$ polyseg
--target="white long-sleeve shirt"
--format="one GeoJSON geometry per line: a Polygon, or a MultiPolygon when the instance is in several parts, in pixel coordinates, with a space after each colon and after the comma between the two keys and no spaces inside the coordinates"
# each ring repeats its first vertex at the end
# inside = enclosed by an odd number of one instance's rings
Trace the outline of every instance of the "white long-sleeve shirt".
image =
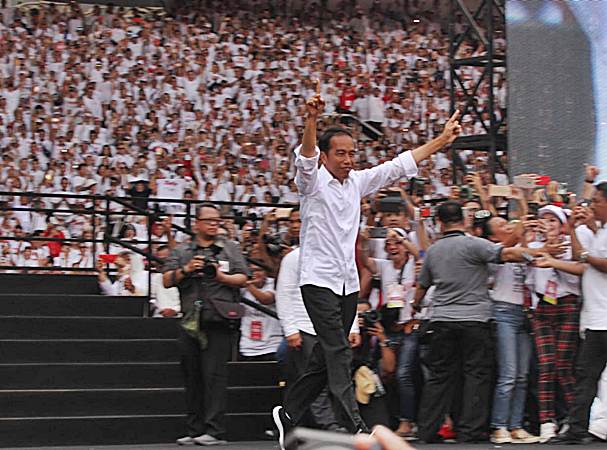
{"type": "Polygon", "coordinates": [[[410,151],[401,154],[392,160],[372,168],[358,171],[352,169],[343,184],[333,177],[324,166],[318,167],[320,151],[317,147],[314,156],[308,159],[300,154],[301,145],[295,151],[296,155],[295,164],[297,170],[295,181],[300,193],[302,225],[300,234],[301,248],[299,286],[309,284],[330,289],[337,295],[347,295],[359,291],[359,280],[355,262],[355,244],[359,229],[361,199],[405,177],[414,177],[417,173],[417,165],[410,151]]]}
{"type": "MultiPolygon", "coordinates": [[[[282,260],[276,286],[276,307],[282,329],[285,336],[289,336],[302,331],[311,335],[316,335],[314,327],[306,310],[298,283],[299,269],[300,248],[296,248],[288,254],[282,260]]],[[[358,321],[354,320],[350,333],[359,333],[358,321]]]]}
{"type": "Polygon", "coordinates": [[[158,313],[165,309],[171,309],[179,313],[181,310],[180,298],[178,288],[174,287],[169,288],[165,288],[162,279],[164,274],[158,273],[153,273],[151,281],[151,296],[154,301],[158,313]]]}

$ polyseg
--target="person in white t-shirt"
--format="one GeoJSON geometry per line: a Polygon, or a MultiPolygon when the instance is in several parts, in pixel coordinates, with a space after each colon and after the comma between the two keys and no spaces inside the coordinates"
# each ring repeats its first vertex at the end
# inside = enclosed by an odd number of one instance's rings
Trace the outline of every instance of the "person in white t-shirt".
{"type": "Polygon", "coordinates": [[[144,296],[148,294],[148,273],[143,268],[139,259],[132,257],[132,253],[128,251],[124,251],[117,256],[114,263],[118,270],[114,283],[110,280],[105,270],[103,261],[99,260],[97,265],[99,286],[104,295],[117,296],[144,296]]]}
{"type": "Polygon", "coordinates": [[[539,300],[536,306],[532,322],[536,349],[538,356],[538,368],[539,374],[538,387],[540,430],[540,444],[550,441],[557,436],[556,411],[555,404],[557,385],[560,387],[569,415],[575,398],[574,389],[575,384],[574,369],[575,356],[577,352],[580,311],[579,297],[580,293],[579,278],[583,271],[581,265],[572,260],[572,253],[565,231],[567,217],[561,208],[550,204],[537,211],[541,223],[540,227],[545,242],[532,242],[529,248],[564,245],[563,253],[557,257],[545,257],[537,261],[529,272],[526,283],[536,294],[539,300]]]}
{"type": "MultiPolygon", "coordinates": [[[[583,272],[582,289],[584,300],[580,320],[580,327],[583,337],[578,358],[578,366],[574,400],[570,410],[570,429],[565,433],[554,438],[551,442],[566,444],[578,444],[590,441],[588,431],[603,438],[607,436],[607,430],[598,428],[598,423],[591,424],[589,429],[590,409],[597,393],[597,386],[607,363],[607,182],[597,184],[592,200],[591,208],[576,208],[570,223],[571,227],[575,221],[583,223],[594,233],[593,239],[585,249],[577,236],[577,230],[571,233],[573,258],[581,263],[583,272]]],[[[559,265],[557,261],[550,259],[546,261],[554,267],[559,265]]]]}
{"type": "MultiPolygon", "coordinates": [[[[240,360],[274,360],[276,351],[282,340],[280,322],[276,319],[245,304],[245,313],[241,321],[241,334],[239,348],[240,360]]],[[[264,269],[255,265],[250,265],[252,277],[241,290],[241,297],[261,304],[275,311],[275,302],[274,279],[268,277],[264,269]]]]}
{"type": "MultiPolygon", "coordinates": [[[[527,310],[525,304],[526,293],[525,282],[527,269],[524,263],[504,263],[491,265],[494,281],[491,297],[493,302],[493,312],[496,325],[497,369],[497,380],[494,395],[491,425],[492,429],[491,440],[494,444],[515,443],[531,444],[539,441],[539,437],[529,434],[523,427],[527,390],[527,382],[531,360],[532,342],[529,331],[526,326],[526,318],[527,310]]],[[[524,229],[515,227],[500,217],[490,217],[482,224],[483,233],[482,237],[503,245],[513,241],[513,233],[520,238],[524,229]]]]}
{"type": "Polygon", "coordinates": [[[416,389],[415,376],[418,367],[419,345],[419,321],[414,319],[414,313],[411,306],[415,291],[415,255],[419,254],[417,247],[407,238],[407,234],[402,228],[388,228],[386,235],[384,250],[388,259],[370,258],[368,254],[368,236],[365,229],[360,235],[361,261],[370,272],[379,276],[383,303],[389,308],[400,308],[399,322],[403,324],[404,332],[401,340],[398,360],[397,377],[399,385],[400,407],[400,423],[397,433],[404,438],[412,438],[416,416],[416,398],[418,394],[416,389]]]}

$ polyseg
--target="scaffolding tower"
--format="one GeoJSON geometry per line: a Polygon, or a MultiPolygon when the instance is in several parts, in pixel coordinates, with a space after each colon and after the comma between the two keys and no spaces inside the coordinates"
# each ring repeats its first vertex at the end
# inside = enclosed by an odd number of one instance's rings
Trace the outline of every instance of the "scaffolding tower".
{"type": "MultiPolygon", "coordinates": [[[[505,31],[505,0],[450,0],[449,28],[450,96],[451,112],[460,109],[462,118],[468,114],[483,124],[484,134],[461,136],[454,141],[451,148],[455,169],[460,168],[464,175],[466,170],[459,157],[458,150],[479,150],[488,152],[488,165],[492,181],[495,181],[496,168],[500,166],[506,172],[507,168],[503,167],[497,152],[507,152],[507,139],[504,133],[506,126],[506,107],[502,112],[502,117],[498,120],[495,113],[497,103],[494,82],[495,69],[506,67],[506,52],[497,52],[495,48],[495,30],[505,31]],[[482,68],[482,74],[476,82],[468,83],[462,79],[461,72],[464,67],[473,67],[482,68]],[[476,56],[458,57],[463,43],[472,41],[476,42],[481,50],[476,56]],[[485,123],[482,116],[484,111],[489,113],[489,123],[485,123]],[[481,107],[478,103],[484,103],[485,107],[481,107]],[[483,102],[478,101],[482,98],[483,102]]],[[[458,182],[458,170],[453,170],[454,182],[458,182]]]]}

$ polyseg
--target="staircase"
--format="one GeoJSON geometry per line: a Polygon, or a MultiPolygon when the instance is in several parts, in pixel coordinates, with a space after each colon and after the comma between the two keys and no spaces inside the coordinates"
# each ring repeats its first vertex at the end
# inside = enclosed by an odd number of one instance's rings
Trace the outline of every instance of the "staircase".
{"type": "MultiPolygon", "coordinates": [[[[168,443],[183,435],[185,430],[185,402],[176,336],[178,324],[176,320],[143,318],[145,299],[140,297],[111,297],[99,295],[95,277],[86,276],[35,275],[0,274],[0,364],[0,447],[136,444],[168,443]]],[[[264,438],[264,430],[272,428],[271,407],[281,401],[276,362],[252,363],[232,362],[229,371],[228,406],[227,423],[229,440],[255,440],[264,438]]]]}

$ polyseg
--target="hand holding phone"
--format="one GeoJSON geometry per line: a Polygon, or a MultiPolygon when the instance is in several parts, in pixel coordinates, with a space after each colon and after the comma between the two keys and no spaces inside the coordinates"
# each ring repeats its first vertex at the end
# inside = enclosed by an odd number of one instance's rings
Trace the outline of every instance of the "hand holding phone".
{"type": "Polygon", "coordinates": [[[117,255],[115,254],[100,254],[99,257],[100,261],[104,264],[113,264],[115,261],[117,257],[117,255]]]}
{"type": "Polygon", "coordinates": [[[496,185],[493,184],[489,186],[489,190],[488,193],[490,197],[503,197],[510,198],[512,195],[512,191],[510,186],[506,186],[496,185]]]}

